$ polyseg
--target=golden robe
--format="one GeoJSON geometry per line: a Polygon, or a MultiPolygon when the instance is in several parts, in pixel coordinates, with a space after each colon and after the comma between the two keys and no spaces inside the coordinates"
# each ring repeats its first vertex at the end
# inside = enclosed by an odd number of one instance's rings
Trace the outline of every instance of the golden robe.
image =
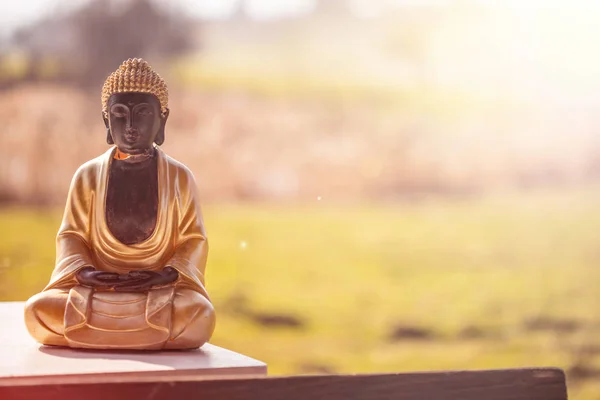
{"type": "Polygon", "coordinates": [[[168,156],[157,147],[158,181],[158,211],[155,229],[149,238],[140,243],[125,245],[112,235],[106,223],[105,203],[110,165],[116,147],[112,147],[101,156],[86,163],[77,170],[71,184],[63,219],[57,236],[55,268],[47,288],[27,301],[24,320],[30,333],[39,343],[84,348],[139,349],[196,348],[208,341],[215,327],[214,311],[204,286],[204,276],[208,247],[193,174],[182,164],[168,156]],[[75,277],[77,272],[88,265],[98,270],[123,274],[135,270],[158,271],[169,265],[180,273],[177,281],[163,287],[155,287],[146,292],[127,292],[101,291],[79,285],[75,277]]]}

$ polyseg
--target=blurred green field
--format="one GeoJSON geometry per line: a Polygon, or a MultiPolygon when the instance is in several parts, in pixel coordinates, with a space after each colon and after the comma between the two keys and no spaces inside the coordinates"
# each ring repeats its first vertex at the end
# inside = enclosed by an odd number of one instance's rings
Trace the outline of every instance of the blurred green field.
{"type": "MultiPolygon", "coordinates": [[[[402,205],[336,206],[317,201],[311,206],[241,205],[205,205],[204,212],[211,247],[207,277],[208,288],[218,312],[218,323],[213,342],[268,362],[271,374],[335,372],[370,372],[494,368],[552,365],[568,370],[571,398],[592,399],[600,398],[600,269],[600,189],[500,196],[478,199],[416,202],[402,205]]],[[[54,265],[54,238],[62,212],[11,208],[0,211],[0,300],[24,300],[44,286],[54,265]]]]}

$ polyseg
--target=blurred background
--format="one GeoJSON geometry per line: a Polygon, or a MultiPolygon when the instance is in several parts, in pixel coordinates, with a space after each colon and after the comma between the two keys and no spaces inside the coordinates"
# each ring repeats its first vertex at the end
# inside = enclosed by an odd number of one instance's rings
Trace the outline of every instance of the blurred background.
{"type": "Polygon", "coordinates": [[[2,3],[0,14],[0,300],[25,300],[46,285],[54,264],[54,242],[71,177],[79,165],[107,150],[99,96],[103,80],[128,57],[144,57],[169,84],[171,111],[164,150],[191,168],[199,184],[211,249],[207,274],[208,288],[219,315],[213,343],[266,361],[272,374],[349,373],[521,367],[554,365],[566,369],[572,397],[582,399],[600,399],[600,90],[600,5],[593,1],[395,0],[33,0],[2,3]]]}

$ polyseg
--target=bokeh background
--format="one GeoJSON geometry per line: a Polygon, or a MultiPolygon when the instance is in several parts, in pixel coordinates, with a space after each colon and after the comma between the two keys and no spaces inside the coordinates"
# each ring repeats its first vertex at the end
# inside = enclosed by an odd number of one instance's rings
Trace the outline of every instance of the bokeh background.
{"type": "Polygon", "coordinates": [[[208,289],[219,313],[214,343],[266,361],[272,374],[349,373],[552,366],[566,369],[572,398],[600,399],[600,98],[600,5],[593,1],[373,0],[33,0],[1,3],[0,16],[0,300],[24,300],[44,287],[54,266],[54,242],[71,177],[78,166],[107,149],[100,111],[100,88],[106,76],[128,57],[145,57],[169,83],[171,113],[164,150],[191,168],[199,183],[211,249],[207,274],[208,289]]]}

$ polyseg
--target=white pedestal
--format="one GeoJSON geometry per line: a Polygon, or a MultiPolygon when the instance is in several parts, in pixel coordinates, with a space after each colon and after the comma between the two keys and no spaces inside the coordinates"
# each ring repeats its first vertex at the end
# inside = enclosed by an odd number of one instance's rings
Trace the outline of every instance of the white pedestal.
{"type": "Polygon", "coordinates": [[[26,331],[23,318],[24,302],[0,302],[0,386],[29,385],[53,383],[57,384],[97,382],[120,382],[130,380],[164,380],[174,376],[180,379],[196,379],[254,375],[265,376],[267,369],[266,364],[240,354],[206,343],[201,349],[189,351],[168,351],[155,352],[78,350],[43,346],[35,342],[26,331]]]}

